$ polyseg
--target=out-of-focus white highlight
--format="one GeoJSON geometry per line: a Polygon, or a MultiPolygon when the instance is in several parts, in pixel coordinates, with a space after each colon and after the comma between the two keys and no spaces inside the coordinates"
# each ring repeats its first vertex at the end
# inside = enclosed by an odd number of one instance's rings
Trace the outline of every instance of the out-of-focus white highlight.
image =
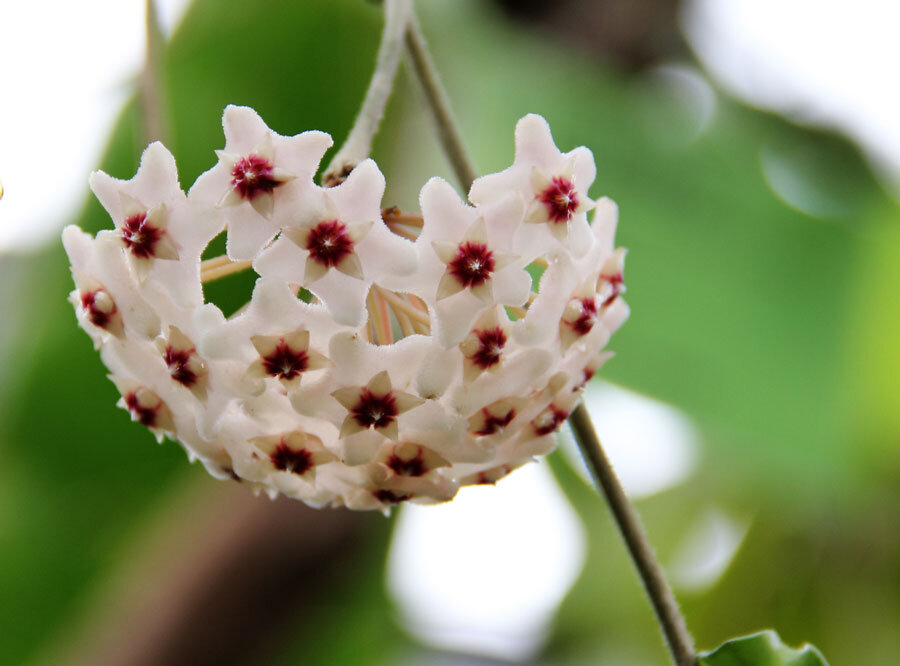
{"type": "MultiPolygon", "coordinates": [[[[584,400],[604,449],[626,492],[631,498],[640,498],[660,492],[687,479],[696,467],[699,449],[699,437],[697,429],[686,415],[671,406],[607,383],[592,381],[586,388],[584,400]]],[[[563,451],[585,480],[592,484],[591,477],[575,444],[568,436],[563,444],[563,451]]]]}
{"type": "Polygon", "coordinates": [[[862,144],[876,164],[887,168],[894,183],[900,187],[900,86],[896,85],[900,46],[896,33],[900,20],[900,3],[882,0],[858,0],[850,4],[844,0],[690,0],[684,6],[682,21],[685,33],[704,65],[727,87],[751,103],[779,110],[802,121],[839,128],[862,144]]]}
{"type": "MultiPolygon", "coordinates": [[[[443,649],[521,660],[535,653],[545,638],[555,610],[580,571],[585,556],[583,528],[543,464],[533,464],[516,471],[495,486],[465,487],[451,503],[434,507],[404,506],[398,519],[388,566],[388,582],[407,629],[423,642],[443,649]]],[[[697,430],[686,416],[675,408],[612,385],[595,381],[586,388],[585,402],[605,449],[630,497],[637,498],[657,493],[688,478],[696,466],[699,445],[697,430]]],[[[733,537],[724,518],[691,534],[686,542],[690,546],[702,538],[704,546],[717,538],[710,551],[697,554],[697,573],[683,566],[688,587],[717,569],[720,574],[732,556],[721,562],[733,537]]],[[[591,479],[573,442],[564,442],[564,450],[589,484],[591,479]]]]}
{"type": "Polygon", "coordinates": [[[837,217],[847,212],[847,207],[839,197],[835,196],[822,184],[816,181],[815,176],[802,161],[766,145],[760,153],[760,161],[764,177],[771,188],[785,203],[809,215],[822,218],[837,217]]]}
{"type": "MultiPolygon", "coordinates": [[[[34,0],[30,2],[5,3],[0,14],[0,58],[4,102],[0,111],[0,181],[5,192],[0,203],[0,251],[33,247],[56,235],[64,222],[71,221],[79,203],[87,197],[87,177],[96,166],[113,121],[134,88],[133,81],[142,66],[144,50],[144,0],[86,0],[72,3],[55,0],[34,0]]],[[[170,32],[186,8],[189,0],[165,0],[157,3],[162,27],[170,32]]]]}
{"type": "Polygon", "coordinates": [[[737,553],[749,527],[748,523],[732,519],[719,509],[712,507],[702,514],[690,529],[676,553],[669,568],[675,585],[682,589],[697,592],[701,592],[711,587],[724,573],[737,553]]]}
{"type": "Polygon", "coordinates": [[[705,75],[694,66],[673,62],[656,66],[648,72],[644,80],[649,93],[648,110],[657,114],[665,114],[665,122],[660,124],[657,140],[678,145],[683,145],[698,138],[711,124],[715,116],[717,105],[716,94],[705,75]],[[672,132],[673,108],[679,121],[680,131],[672,132]],[[667,103],[659,105],[655,103],[660,96],[667,103]]]}
{"type": "Polygon", "coordinates": [[[423,642],[443,649],[510,659],[526,659],[542,646],[554,613],[581,570],[585,556],[585,539],[582,525],[544,465],[528,464],[493,486],[464,487],[451,503],[433,507],[404,506],[398,518],[388,565],[388,584],[408,630],[423,642]]]}

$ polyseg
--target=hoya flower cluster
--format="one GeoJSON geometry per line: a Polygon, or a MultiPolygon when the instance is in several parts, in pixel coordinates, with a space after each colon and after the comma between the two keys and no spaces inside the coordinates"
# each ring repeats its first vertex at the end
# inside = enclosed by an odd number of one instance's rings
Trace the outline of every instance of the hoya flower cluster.
{"type": "Polygon", "coordinates": [[[518,122],[514,163],[503,171],[477,179],[464,202],[447,182],[434,177],[420,190],[421,215],[383,206],[384,178],[374,162],[366,159],[335,187],[321,188],[313,179],[332,139],[316,130],[289,137],[277,135],[250,108],[228,107],[224,113],[225,145],[216,164],[183,193],[172,156],[159,142],[147,147],[136,175],[126,182],[95,172],[90,185],[116,225],[93,238],[72,225],[62,233],[77,288],[70,294],[80,324],[93,339],[132,419],[177,441],[216,477],[238,479],[273,496],[279,492],[312,504],[379,510],[401,501],[446,501],[463,485],[493,482],[554,445],[553,435],[579,400],[582,387],[609,354],[601,350],[629,313],[623,299],[623,252],[612,245],[617,213],[611,200],[587,198],[596,171],[589,149],[559,152],[542,117],[530,115],[518,122]],[[204,298],[203,284],[240,269],[259,274],[250,302],[229,317],[204,298]],[[221,233],[226,233],[226,256],[205,258],[207,245],[221,233]]]}

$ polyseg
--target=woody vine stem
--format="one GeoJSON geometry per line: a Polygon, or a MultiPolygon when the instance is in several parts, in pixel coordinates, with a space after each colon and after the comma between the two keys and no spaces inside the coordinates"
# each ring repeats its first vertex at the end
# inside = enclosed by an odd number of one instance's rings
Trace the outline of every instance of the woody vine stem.
{"type": "MultiPolygon", "coordinates": [[[[674,664],[678,666],[696,666],[698,662],[693,642],[670,586],[648,540],[636,510],[627,497],[604,451],[585,407],[581,403],[570,416],[569,423],[579,447],[597,485],[604,495],[653,607],[674,664]]],[[[467,191],[477,175],[465,148],[451,111],[448,97],[441,84],[422,32],[410,7],[405,36],[407,53],[414,73],[424,94],[436,127],[441,144],[461,186],[467,191]]]]}

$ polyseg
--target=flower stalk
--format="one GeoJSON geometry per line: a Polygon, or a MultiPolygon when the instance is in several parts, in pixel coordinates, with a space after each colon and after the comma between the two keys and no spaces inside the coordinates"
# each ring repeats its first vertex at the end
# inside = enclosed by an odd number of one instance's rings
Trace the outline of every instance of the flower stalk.
{"type": "Polygon", "coordinates": [[[333,186],[341,183],[357,164],[369,156],[373,139],[378,130],[388,100],[391,94],[403,47],[407,23],[411,10],[411,0],[384,0],[385,23],[375,69],[362,105],[348,137],[323,174],[322,183],[326,186],[333,186]]]}
{"type": "Polygon", "coordinates": [[[414,14],[410,12],[405,38],[406,50],[417,80],[427,101],[441,145],[461,185],[467,190],[478,175],[463,142],[460,132],[453,116],[448,96],[441,83],[435,66],[420,26],[414,14]]]}
{"type": "Polygon", "coordinates": [[[636,510],[627,497],[604,451],[584,405],[580,404],[572,413],[569,419],[570,426],[595,483],[601,489],[650,600],[674,662],[678,666],[696,666],[697,660],[694,644],[671,588],[649,542],[636,510]]]}
{"type": "MultiPolygon", "coordinates": [[[[580,403],[571,413],[569,424],[595,482],[604,495],[652,605],[675,666],[697,666],[697,657],[693,642],[670,586],[647,538],[636,510],[627,497],[602,447],[586,408],[580,403]]],[[[468,191],[476,177],[476,172],[463,144],[459,130],[453,118],[447,94],[442,86],[416,17],[411,13],[406,33],[407,51],[436,125],[441,144],[462,187],[468,191]]],[[[521,317],[526,313],[521,308],[521,317]]]]}
{"type": "Polygon", "coordinates": [[[253,263],[250,261],[232,261],[227,256],[223,255],[205,261],[201,263],[201,279],[203,283],[208,283],[233,274],[241,272],[250,268],[253,263]]]}
{"type": "Polygon", "coordinates": [[[144,67],[140,75],[138,96],[145,144],[166,139],[166,126],[164,108],[164,95],[161,72],[161,64],[165,42],[165,38],[160,27],[156,3],[152,0],[145,0],[145,38],[146,42],[144,67]]]}

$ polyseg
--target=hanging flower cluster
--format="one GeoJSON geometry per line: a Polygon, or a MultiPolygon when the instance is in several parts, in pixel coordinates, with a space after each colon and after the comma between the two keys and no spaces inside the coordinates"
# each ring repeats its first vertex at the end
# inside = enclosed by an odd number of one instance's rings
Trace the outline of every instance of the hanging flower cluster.
{"type": "Polygon", "coordinates": [[[252,109],[230,106],[224,113],[225,145],[215,166],[200,177],[186,196],[180,187],[173,157],[159,142],[147,147],[136,175],[126,182],[95,172],[90,185],[116,225],[93,238],[73,225],[62,232],[76,286],[71,296],[79,322],[93,340],[122,397],[119,404],[157,436],[177,440],[216,477],[238,479],[273,496],[280,492],[310,504],[381,510],[404,500],[429,502],[450,500],[461,485],[492,483],[525,462],[552,449],[556,432],[579,400],[583,386],[608,356],[606,341],[629,314],[622,297],[624,252],[612,245],[618,210],[610,200],[587,198],[596,170],[589,149],[560,153],[543,118],[530,114],[517,123],[515,163],[472,184],[468,204],[443,179],[431,178],[420,191],[421,215],[383,207],[384,178],[373,160],[362,161],[340,185],[323,189],[313,179],[331,140],[327,134],[311,131],[287,138],[272,132],[252,109]],[[250,301],[230,318],[204,299],[203,284],[238,270],[253,270],[259,275],[250,301]],[[226,256],[203,259],[208,244],[226,232],[226,256]]]}

